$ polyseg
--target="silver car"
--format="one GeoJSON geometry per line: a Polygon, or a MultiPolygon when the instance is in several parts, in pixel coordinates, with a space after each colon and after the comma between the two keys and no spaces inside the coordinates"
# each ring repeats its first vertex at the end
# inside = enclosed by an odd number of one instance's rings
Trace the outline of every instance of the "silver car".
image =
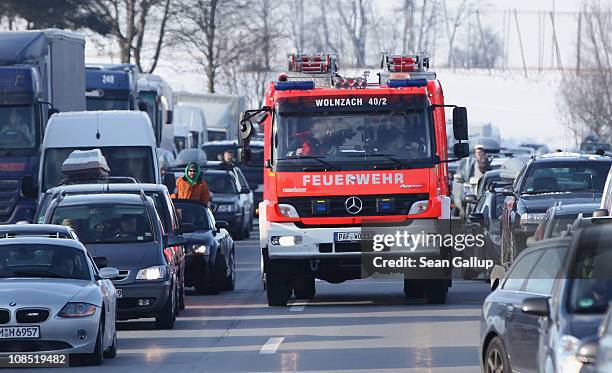
{"type": "Polygon", "coordinates": [[[9,227],[0,227],[0,353],[11,353],[18,352],[79,354],[92,364],[100,364],[104,357],[115,357],[117,349],[115,321],[117,293],[110,279],[118,277],[118,270],[111,268],[97,269],[92,258],[81,243],[75,239],[47,234],[28,235],[4,233],[9,227]]]}

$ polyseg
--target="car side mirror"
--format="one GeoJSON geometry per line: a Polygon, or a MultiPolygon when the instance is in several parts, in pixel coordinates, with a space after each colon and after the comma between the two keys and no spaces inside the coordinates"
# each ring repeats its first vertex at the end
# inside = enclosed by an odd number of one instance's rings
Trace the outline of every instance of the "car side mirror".
{"type": "Polygon", "coordinates": [[[192,233],[195,231],[195,227],[193,224],[189,223],[181,223],[180,227],[182,233],[192,233]]]}
{"type": "Polygon", "coordinates": [[[605,217],[609,216],[609,212],[608,210],[604,208],[599,208],[601,209],[597,209],[593,212],[592,217],[597,218],[605,217]]]}
{"type": "Polygon", "coordinates": [[[23,197],[27,197],[31,198],[35,197],[36,193],[36,188],[34,184],[33,176],[29,175],[27,175],[22,178],[21,189],[21,194],[23,197]]]}
{"type": "Polygon", "coordinates": [[[478,200],[476,196],[477,195],[469,194],[471,195],[466,195],[464,198],[464,203],[467,204],[477,204],[478,200]]]}
{"type": "Polygon", "coordinates": [[[455,158],[459,159],[464,158],[469,156],[469,144],[465,143],[455,143],[453,147],[454,154],[455,158]]]}
{"type": "Polygon", "coordinates": [[[138,110],[140,111],[144,111],[145,113],[148,109],[148,107],[147,103],[141,101],[141,102],[138,103],[138,110]]]}
{"type": "Polygon", "coordinates": [[[542,297],[536,297],[534,298],[528,298],[523,301],[522,308],[523,313],[538,316],[545,317],[549,317],[550,313],[548,298],[542,297]]]}
{"type": "Polygon", "coordinates": [[[502,194],[505,196],[515,196],[515,194],[514,190],[512,186],[507,186],[502,189],[502,194]]]}
{"type": "Polygon", "coordinates": [[[239,193],[242,194],[248,194],[252,191],[250,189],[245,187],[246,188],[242,188],[239,193]]]}
{"type": "Polygon", "coordinates": [[[599,342],[597,337],[591,337],[584,340],[580,345],[575,355],[577,360],[584,364],[592,364],[596,362],[598,353],[599,342]]]}
{"type": "Polygon", "coordinates": [[[184,237],[176,235],[168,235],[163,237],[165,237],[165,242],[164,247],[167,247],[182,246],[186,245],[186,240],[184,237]]]}
{"type": "Polygon", "coordinates": [[[100,269],[98,276],[101,279],[106,279],[111,280],[116,279],[120,277],[119,271],[115,268],[108,267],[100,269]]]}
{"type": "Polygon", "coordinates": [[[222,229],[226,229],[229,227],[229,223],[225,221],[223,221],[219,220],[221,221],[216,221],[215,226],[216,230],[219,231],[222,229]]]}
{"type": "Polygon", "coordinates": [[[99,269],[102,269],[108,266],[108,261],[106,257],[93,257],[93,260],[96,265],[99,269]]]}
{"type": "Polygon", "coordinates": [[[456,140],[468,140],[468,124],[467,111],[466,107],[455,107],[453,110],[453,135],[456,140]]]}
{"type": "Polygon", "coordinates": [[[480,212],[472,212],[468,217],[470,222],[475,223],[482,224],[484,221],[484,214],[480,212]]]}

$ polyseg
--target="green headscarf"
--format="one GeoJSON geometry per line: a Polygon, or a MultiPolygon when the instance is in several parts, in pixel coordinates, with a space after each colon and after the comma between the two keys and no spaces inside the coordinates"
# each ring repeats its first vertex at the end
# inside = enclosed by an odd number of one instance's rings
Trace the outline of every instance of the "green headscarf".
{"type": "Polygon", "coordinates": [[[185,168],[184,174],[184,178],[191,184],[189,185],[193,185],[200,181],[201,171],[199,165],[195,162],[190,162],[185,168]],[[195,168],[196,172],[196,174],[194,178],[193,179],[189,177],[188,170],[191,168],[195,168]]]}

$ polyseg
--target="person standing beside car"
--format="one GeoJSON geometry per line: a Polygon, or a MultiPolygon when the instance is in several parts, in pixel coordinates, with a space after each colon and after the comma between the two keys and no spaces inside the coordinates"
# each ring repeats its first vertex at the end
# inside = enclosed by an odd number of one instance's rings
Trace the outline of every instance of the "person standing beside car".
{"type": "Polygon", "coordinates": [[[486,154],[485,148],[481,145],[476,145],[475,150],[475,159],[472,172],[471,173],[473,177],[480,179],[486,172],[491,170],[491,166],[490,161],[486,154]]]}
{"type": "Polygon", "coordinates": [[[199,165],[195,162],[191,162],[186,166],[184,175],[176,180],[176,193],[172,194],[172,198],[179,199],[187,199],[200,201],[208,205],[211,198],[210,192],[208,186],[201,176],[201,171],[199,165]]]}

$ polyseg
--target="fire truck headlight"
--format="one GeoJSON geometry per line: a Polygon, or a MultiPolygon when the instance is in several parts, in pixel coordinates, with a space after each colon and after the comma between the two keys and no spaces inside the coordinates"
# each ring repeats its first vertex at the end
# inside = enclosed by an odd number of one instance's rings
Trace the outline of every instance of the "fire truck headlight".
{"type": "Polygon", "coordinates": [[[427,200],[420,200],[422,201],[417,201],[413,203],[409,211],[409,214],[418,214],[423,212],[427,209],[429,201],[427,200]]]}
{"type": "Polygon", "coordinates": [[[280,214],[286,217],[291,218],[299,218],[299,215],[296,209],[292,205],[288,204],[279,204],[278,207],[280,214]]]}
{"type": "Polygon", "coordinates": [[[303,240],[302,236],[296,235],[297,236],[290,235],[288,236],[273,236],[270,238],[271,242],[272,245],[279,246],[293,246],[301,244],[303,240]]]}

